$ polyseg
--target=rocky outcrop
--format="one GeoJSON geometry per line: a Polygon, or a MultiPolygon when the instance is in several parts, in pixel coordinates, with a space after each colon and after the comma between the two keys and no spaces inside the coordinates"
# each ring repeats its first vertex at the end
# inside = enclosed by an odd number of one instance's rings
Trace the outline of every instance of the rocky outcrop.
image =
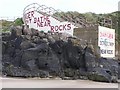
{"type": "Polygon", "coordinates": [[[49,33],[40,32],[36,30],[32,29],[26,29],[28,30],[18,27],[13,27],[15,28],[11,28],[11,34],[7,35],[3,33],[2,39],[3,37],[2,46],[3,46],[2,51],[3,56],[2,59],[2,64],[3,70],[2,68],[3,75],[15,77],[39,77],[43,78],[50,77],[59,77],[62,79],[88,79],[97,81],[108,82],[117,82],[118,72],[118,61],[116,60],[103,58],[99,58],[94,54],[94,50],[88,45],[87,45],[83,47],[82,45],[83,45],[78,38],[72,37],[66,37],[65,35],[57,33],[53,33],[49,32],[49,33]]]}

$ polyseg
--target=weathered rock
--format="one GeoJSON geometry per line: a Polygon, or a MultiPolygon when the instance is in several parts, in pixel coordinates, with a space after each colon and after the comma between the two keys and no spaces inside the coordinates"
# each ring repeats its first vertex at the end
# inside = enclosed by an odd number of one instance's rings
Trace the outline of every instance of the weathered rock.
{"type": "Polygon", "coordinates": [[[15,40],[14,41],[15,47],[16,49],[20,49],[20,46],[23,40],[24,39],[20,36],[17,36],[15,40]]]}
{"type": "Polygon", "coordinates": [[[34,47],[34,43],[33,45],[31,41],[23,41],[22,43],[21,41],[20,48],[24,50],[34,47]]]}
{"type": "Polygon", "coordinates": [[[118,79],[120,79],[120,60],[118,63],[118,79]]]}
{"type": "Polygon", "coordinates": [[[28,60],[30,61],[26,61],[25,64],[25,68],[32,71],[34,70],[38,70],[38,67],[36,65],[36,60],[28,60]]]}
{"type": "Polygon", "coordinates": [[[119,70],[118,61],[114,60],[115,59],[110,59],[100,58],[98,64],[99,62],[99,67],[103,67],[101,68],[109,70],[109,72],[112,78],[111,81],[116,82],[117,82],[118,77],[119,73],[119,70]]]}
{"type": "Polygon", "coordinates": [[[35,29],[31,28],[31,30],[32,34],[30,35],[35,36],[39,36],[39,31],[35,29]]]}
{"type": "Polygon", "coordinates": [[[21,36],[22,34],[22,27],[20,26],[15,26],[17,27],[13,26],[11,28],[11,39],[15,39],[17,36],[21,36]]]}
{"type": "Polygon", "coordinates": [[[22,67],[26,68],[28,65],[25,63],[31,60],[36,60],[38,57],[38,53],[36,51],[32,50],[27,50],[25,51],[24,51],[21,59],[21,63],[22,67]]]}
{"type": "Polygon", "coordinates": [[[84,63],[82,55],[82,48],[77,47],[72,45],[72,41],[71,43],[67,43],[63,41],[57,41],[53,44],[50,44],[50,45],[52,49],[52,50],[56,52],[59,58],[61,58],[62,62],[62,63],[67,64],[65,65],[69,67],[70,66],[72,68],[76,68],[77,69],[81,67],[84,67],[83,63],[84,65],[84,63]]]}
{"type": "Polygon", "coordinates": [[[111,75],[110,75],[108,70],[101,68],[94,68],[93,71],[88,74],[88,78],[91,80],[105,82],[111,82],[111,75]]]}
{"type": "Polygon", "coordinates": [[[47,39],[46,38],[42,39],[39,37],[33,37],[32,39],[33,43],[37,44],[46,43],[47,43],[47,39]],[[45,41],[45,39],[46,39],[46,40],[45,41]]]}
{"type": "Polygon", "coordinates": [[[2,61],[3,71],[2,69],[3,74],[8,76],[25,77],[47,77],[52,76],[50,77],[58,76],[63,79],[88,79],[97,81],[108,82],[117,82],[117,77],[119,77],[120,79],[119,71],[120,73],[120,64],[118,67],[118,62],[113,59],[111,59],[99,58],[95,53],[94,47],[87,45],[83,46],[84,44],[78,38],[74,37],[68,37],[64,35],[57,33],[49,33],[39,32],[33,29],[30,29],[30,31],[26,28],[21,31],[17,31],[22,29],[20,28],[16,28],[16,27],[12,29],[12,31],[11,36],[6,34],[3,36],[4,40],[2,44],[3,48],[2,47],[3,53],[2,61]],[[26,33],[25,31],[27,29],[26,33]]]}
{"type": "Polygon", "coordinates": [[[45,33],[41,32],[38,32],[38,36],[41,38],[46,38],[46,37],[45,33]]]}
{"type": "Polygon", "coordinates": [[[81,68],[85,68],[85,64],[84,66],[85,62],[83,59],[83,49],[82,48],[77,46],[73,46],[70,41],[69,41],[66,46],[66,47],[63,48],[67,51],[65,52],[66,54],[65,53],[66,57],[65,55],[67,61],[69,62],[73,69],[74,68],[78,69],[81,68]]]}
{"type": "Polygon", "coordinates": [[[2,54],[5,54],[7,47],[7,43],[3,41],[2,42],[2,54]]]}
{"type": "Polygon", "coordinates": [[[7,76],[18,77],[26,77],[24,78],[31,77],[39,77],[44,78],[49,77],[49,72],[41,70],[36,70],[32,71],[26,70],[24,68],[16,67],[12,66],[14,65],[9,65],[4,67],[2,68],[4,68],[2,72],[3,72],[3,74],[7,76]]]}
{"type": "Polygon", "coordinates": [[[29,27],[24,27],[23,31],[23,35],[32,35],[32,33],[31,29],[27,28],[29,27]]]}
{"type": "Polygon", "coordinates": [[[27,40],[31,40],[31,35],[25,35],[24,39],[25,38],[27,40]]]}
{"type": "Polygon", "coordinates": [[[88,72],[92,70],[93,68],[97,67],[97,62],[96,57],[92,54],[88,52],[85,52],[84,58],[85,62],[85,65],[88,72]]]}
{"type": "Polygon", "coordinates": [[[2,33],[2,41],[9,41],[10,39],[10,35],[11,37],[10,33],[2,33]]]}
{"type": "Polygon", "coordinates": [[[71,68],[67,68],[64,70],[65,76],[66,77],[72,77],[70,78],[75,80],[76,79],[80,79],[80,75],[79,71],[71,68]]]}
{"type": "Polygon", "coordinates": [[[40,52],[39,57],[37,61],[38,61],[37,64],[39,68],[40,69],[44,69],[49,70],[50,74],[55,75],[59,75],[61,67],[60,64],[59,59],[54,52],[52,52],[50,48],[46,49],[45,51],[45,49],[40,52]]]}
{"type": "Polygon", "coordinates": [[[9,56],[14,57],[15,53],[15,47],[13,46],[9,47],[8,47],[7,51],[6,51],[8,55],[11,55],[9,56]]]}

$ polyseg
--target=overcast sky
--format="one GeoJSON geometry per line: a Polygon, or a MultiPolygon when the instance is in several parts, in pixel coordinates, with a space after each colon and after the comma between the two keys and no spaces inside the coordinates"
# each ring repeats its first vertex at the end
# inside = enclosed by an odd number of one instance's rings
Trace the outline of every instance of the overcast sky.
{"type": "Polygon", "coordinates": [[[81,13],[87,12],[102,13],[108,13],[113,12],[118,10],[118,3],[120,0],[0,0],[0,17],[11,17],[18,16],[22,17],[23,9],[28,5],[32,3],[37,3],[41,5],[45,5],[49,7],[52,7],[56,9],[59,9],[63,11],[77,11],[81,13]]]}

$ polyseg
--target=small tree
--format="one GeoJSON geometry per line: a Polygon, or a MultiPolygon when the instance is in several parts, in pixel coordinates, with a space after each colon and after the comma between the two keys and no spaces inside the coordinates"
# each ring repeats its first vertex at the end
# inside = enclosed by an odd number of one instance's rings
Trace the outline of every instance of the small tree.
{"type": "Polygon", "coordinates": [[[23,22],[22,18],[18,18],[14,21],[14,25],[19,26],[20,24],[20,27],[23,23],[23,22]]]}

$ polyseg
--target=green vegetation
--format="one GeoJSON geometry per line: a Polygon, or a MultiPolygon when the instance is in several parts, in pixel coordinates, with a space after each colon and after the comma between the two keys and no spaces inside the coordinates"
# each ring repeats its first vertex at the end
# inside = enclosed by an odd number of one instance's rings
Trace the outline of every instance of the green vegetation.
{"type": "Polygon", "coordinates": [[[2,28],[2,32],[9,32],[10,30],[9,29],[12,24],[13,26],[13,22],[12,21],[2,20],[1,19],[2,28]]]}
{"type": "Polygon", "coordinates": [[[13,21],[1,20],[2,28],[2,32],[10,32],[10,28],[12,25],[16,26],[20,26],[24,23],[23,22],[22,18],[17,18],[17,19],[13,21]]]}
{"type": "Polygon", "coordinates": [[[20,26],[24,23],[23,22],[22,18],[18,18],[14,21],[14,25],[16,26],[20,26]]]}

